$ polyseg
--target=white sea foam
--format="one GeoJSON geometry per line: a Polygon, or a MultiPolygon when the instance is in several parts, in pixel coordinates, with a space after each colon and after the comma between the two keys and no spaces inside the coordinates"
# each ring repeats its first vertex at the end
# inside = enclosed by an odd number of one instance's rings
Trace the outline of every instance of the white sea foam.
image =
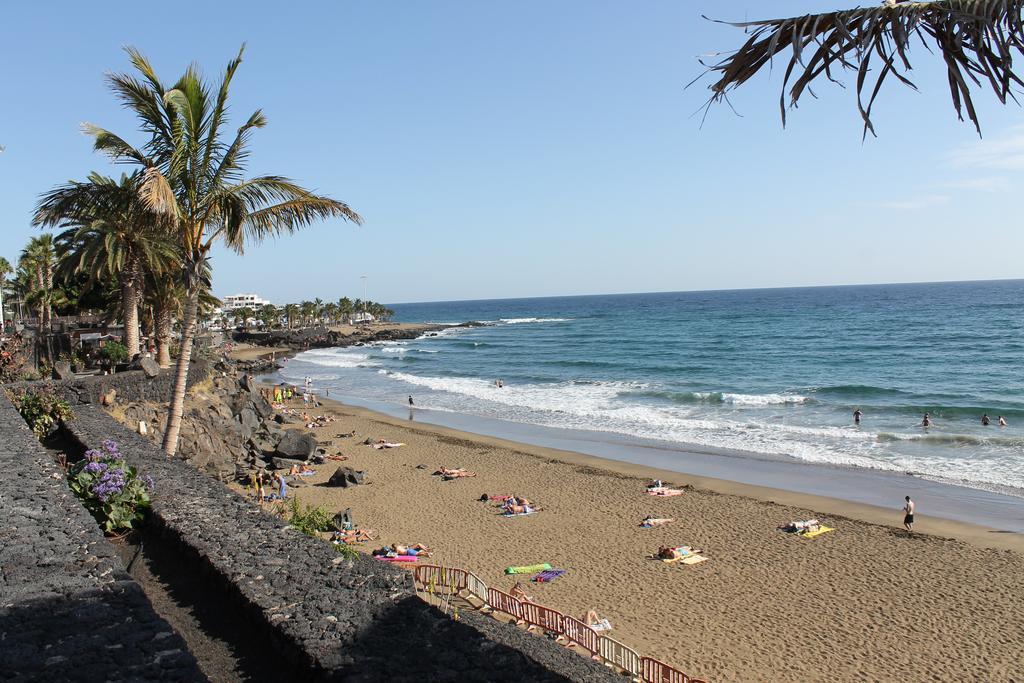
{"type": "Polygon", "coordinates": [[[338,368],[372,367],[379,364],[372,360],[369,354],[352,352],[342,349],[331,348],[306,351],[296,356],[295,360],[319,366],[338,368]]]}
{"type": "Polygon", "coordinates": [[[506,324],[544,323],[551,322],[564,322],[571,321],[571,318],[546,318],[529,317],[525,318],[503,318],[497,321],[506,324]]]}
{"type": "Polygon", "coordinates": [[[785,394],[773,394],[753,395],[733,393],[722,393],[722,402],[729,404],[745,406],[761,406],[781,404],[797,404],[806,402],[808,398],[804,396],[785,394]]]}

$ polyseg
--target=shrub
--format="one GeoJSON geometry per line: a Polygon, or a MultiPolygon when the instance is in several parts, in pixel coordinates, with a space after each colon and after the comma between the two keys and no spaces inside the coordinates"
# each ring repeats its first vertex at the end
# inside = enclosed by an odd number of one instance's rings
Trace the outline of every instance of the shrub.
{"type": "Polygon", "coordinates": [[[289,524],[308,536],[314,536],[319,532],[331,531],[334,527],[331,514],[324,506],[313,507],[307,504],[303,510],[296,497],[292,497],[289,502],[289,524]]]}
{"type": "Polygon", "coordinates": [[[108,534],[134,528],[142,521],[151,504],[149,495],[154,487],[154,482],[148,475],[139,476],[135,468],[128,465],[119,452],[117,443],[111,440],[102,441],[100,450],[91,449],[86,452],[84,458],[72,466],[68,473],[69,486],[108,534]]]}
{"type": "Polygon", "coordinates": [[[69,403],[51,393],[41,391],[31,392],[10,393],[10,398],[32,430],[36,437],[42,439],[50,433],[58,422],[73,419],[74,414],[69,403]]]}
{"type": "Polygon", "coordinates": [[[99,352],[100,356],[110,364],[126,363],[129,359],[129,355],[127,347],[120,342],[108,341],[103,344],[99,352]]]}

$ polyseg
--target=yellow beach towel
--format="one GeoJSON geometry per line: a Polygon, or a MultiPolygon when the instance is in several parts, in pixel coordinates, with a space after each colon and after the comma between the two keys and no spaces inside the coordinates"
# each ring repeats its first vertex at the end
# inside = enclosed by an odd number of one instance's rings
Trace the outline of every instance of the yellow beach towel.
{"type": "Polygon", "coordinates": [[[705,561],[709,558],[701,555],[692,555],[682,559],[682,564],[692,565],[700,563],[705,561]]]}
{"type": "Polygon", "coordinates": [[[821,535],[835,530],[836,529],[824,526],[820,526],[816,531],[809,532],[797,535],[803,538],[813,538],[821,535]]]}

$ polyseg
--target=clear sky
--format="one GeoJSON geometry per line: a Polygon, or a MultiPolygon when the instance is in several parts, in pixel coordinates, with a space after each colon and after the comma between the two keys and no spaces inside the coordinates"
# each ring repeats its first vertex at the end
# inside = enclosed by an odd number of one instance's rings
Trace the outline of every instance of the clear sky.
{"type": "Polygon", "coordinates": [[[746,0],[443,2],[206,2],[165,6],[134,2],[5,3],[0,28],[0,146],[0,254],[13,261],[34,229],[28,224],[38,193],[95,169],[117,173],[78,130],[85,120],[141,140],[104,85],[103,73],[130,68],[121,46],[137,45],[169,82],[193,59],[215,78],[243,41],[249,45],[233,88],[233,125],[261,106],[270,124],[253,137],[251,172],[284,174],[345,201],[365,217],[365,226],[330,223],[248,250],[243,258],[219,250],[214,257],[216,295],[253,291],[276,302],[362,296],[361,274],[367,276],[369,299],[390,302],[675,290],[1024,277],[1024,242],[1016,200],[1024,175],[1024,119],[1018,106],[1001,107],[989,94],[978,95],[985,139],[955,118],[938,59],[919,48],[914,55],[920,94],[891,82],[885,88],[874,118],[880,137],[863,142],[852,90],[821,84],[782,127],[777,106],[781,72],[761,75],[731,98],[739,117],[726,106],[715,107],[702,128],[696,113],[708,94],[702,83],[683,89],[701,70],[697,56],[740,46],[743,33],[700,17],[741,20],[840,8],[843,1],[746,0]]]}

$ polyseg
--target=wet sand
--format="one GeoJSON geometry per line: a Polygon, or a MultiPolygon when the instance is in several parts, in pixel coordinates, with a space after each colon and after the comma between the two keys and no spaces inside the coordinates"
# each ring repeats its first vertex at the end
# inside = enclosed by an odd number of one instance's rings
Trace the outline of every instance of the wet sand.
{"type": "Polygon", "coordinates": [[[569,572],[551,584],[529,584],[526,590],[544,605],[578,616],[591,607],[615,626],[611,635],[644,653],[664,660],[695,676],[715,681],[1022,680],[1024,670],[1024,538],[958,522],[920,518],[914,536],[902,531],[897,500],[892,510],[676,473],[420,424],[329,402],[315,412],[337,414],[337,421],[314,431],[321,442],[350,457],[345,463],[330,462],[290,491],[302,501],[338,511],[351,506],[357,525],[378,531],[380,539],[363,550],[387,543],[425,543],[436,551],[432,561],[475,571],[487,584],[506,590],[514,583],[502,571],[505,566],[548,562],[569,572]],[[481,494],[521,494],[544,509],[539,514],[506,520],[495,506],[477,501],[481,494]],[[710,560],[696,566],[669,565],[646,558],[660,546],[686,544],[703,548],[710,560]],[[320,486],[339,463],[368,471],[368,484],[341,490],[320,486]],[[811,540],[776,531],[778,523],[816,517],[836,531],[811,540]],[[683,496],[659,499],[644,495],[646,481],[657,476],[688,489],[683,496]],[[443,465],[476,471],[478,477],[445,482],[430,474],[443,465]],[[673,524],[655,530],[637,527],[646,514],[677,518],[673,524]],[[376,450],[358,443],[369,436],[408,444],[398,449],[376,450]],[[357,439],[334,438],[355,428],[357,439]]]}

